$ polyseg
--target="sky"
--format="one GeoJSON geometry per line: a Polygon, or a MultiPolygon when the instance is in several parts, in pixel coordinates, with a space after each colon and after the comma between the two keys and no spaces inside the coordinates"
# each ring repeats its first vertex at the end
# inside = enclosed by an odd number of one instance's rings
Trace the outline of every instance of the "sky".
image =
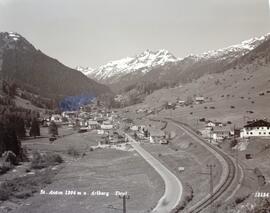
{"type": "Polygon", "coordinates": [[[36,47],[46,54],[73,68],[77,66],[88,66],[95,68],[110,61],[136,55],[147,49],[152,50],[166,49],[177,57],[184,57],[190,54],[196,54],[236,44],[256,36],[261,36],[270,32],[270,9],[269,0],[142,0],[0,0],[0,32],[9,31],[16,32],[22,35],[36,47]]]}

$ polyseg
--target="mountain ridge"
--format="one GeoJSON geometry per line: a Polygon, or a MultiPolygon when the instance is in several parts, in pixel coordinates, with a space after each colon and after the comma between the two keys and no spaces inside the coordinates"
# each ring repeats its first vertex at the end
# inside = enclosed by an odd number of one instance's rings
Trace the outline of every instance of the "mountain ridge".
{"type": "MultiPolygon", "coordinates": [[[[203,53],[199,54],[191,54],[183,58],[178,58],[171,54],[166,50],[151,51],[147,50],[139,54],[134,57],[128,57],[123,59],[112,61],[96,69],[89,68],[85,69],[83,68],[77,69],[89,77],[96,79],[96,80],[110,85],[114,88],[117,83],[122,82],[126,83],[131,79],[138,79],[142,80],[143,77],[149,75],[152,70],[156,70],[161,67],[172,66],[177,66],[175,67],[190,65],[202,62],[214,60],[218,61],[224,61],[228,64],[232,63],[235,59],[244,55],[251,51],[258,46],[270,38],[270,33],[260,37],[255,37],[244,41],[239,44],[233,45],[220,49],[207,51],[203,53]],[[144,65],[142,59],[137,61],[142,64],[136,64],[136,58],[144,57],[148,53],[163,53],[162,63],[154,63],[146,64],[150,61],[145,61],[144,65]],[[166,60],[166,56],[170,55],[169,60],[166,60]],[[130,61],[134,63],[129,66],[130,61]]],[[[160,76],[166,75],[163,72],[160,76]]],[[[153,61],[156,62],[155,58],[153,61]]]]}
{"type": "Polygon", "coordinates": [[[147,73],[152,67],[163,66],[164,64],[178,61],[180,59],[175,57],[175,56],[166,50],[163,49],[155,51],[146,50],[143,52],[132,57],[128,57],[118,60],[112,61],[104,65],[103,65],[96,69],[88,68],[77,67],[76,69],[87,75],[89,77],[91,77],[101,82],[106,83],[114,83],[118,81],[118,79],[127,74],[138,72],[147,73]]]}
{"type": "Polygon", "coordinates": [[[14,81],[24,89],[36,92],[45,97],[56,97],[58,98],[68,96],[72,96],[84,94],[90,94],[94,96],[97,96],[103,93],[111,92],[108,87],[88,78],[84,75],[76,70],[68,67],[57,60],[48,56],[36,48],[20,34],[12,32],[0,32],[0,79],[6,79],[4,80],[14,81]]]}

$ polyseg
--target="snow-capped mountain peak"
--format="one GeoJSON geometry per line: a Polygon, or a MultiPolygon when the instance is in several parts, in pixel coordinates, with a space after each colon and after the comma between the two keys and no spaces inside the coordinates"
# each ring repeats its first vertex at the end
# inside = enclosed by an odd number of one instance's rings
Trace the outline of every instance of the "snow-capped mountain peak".
{"type": "Polygon", "coordinates": [[[264,36],[252,38],[253,39],[246,40],[240,43],[241,44],[232,45],[228,47],[215,50],[208,51],[204,53],[198,55],[198,57],[206,59],[213,58],[217,59],[218,58],[221,60],[226,58],[227,60],[229,56],[230,57],[233,57],[232,58],[238,55],[240,56],[244,55],[248,52],[251,51],[264,42],[268,39],[270,38],[270,33],[264,36]]]}
{"type": "Polygon", "coordinates": [[[31,44],[23,37],[19,34],[14,32],[1,32],[0,35],[0,40],[3,42],[0,42],[0,48],[11,49],[19,49],[24,51],[28,51],[28,50],[32,51],[35,50],[34,46],[31,44]]]}
{"type": "Polygon", "coordinates": [[[113,82],[122,76],[130,73],[137,72],[145,73],[149,71],[153,68],[158,66],[162,66],[167,63],[171,63],[180,60],[166,50],[161,50],[155,51],[145,50],[145,51],[133,57],[129,57],[118,60],[112,61],[96,69],[86,69],[76,68],[88,76],[88,77],[96,79],[100,81],[105,81],[109,79],[113,82]]]}
{"type": "Polygon", "coordinates": [[[129,57],[118,60],[112,61],[96,69],[87,68],[85,69],[77,69],[87,75],[88,77],[93,78],[104,83],[109,83],[109,84],[117,82],[122,79],[123,76],[130,74],[132,74],[132,79],[135,75],[142,76],[154,69],[154,68],[172,63],[180,66],[183,65],[188,66],[195,63],[207,61],[226,61],[226,63],[230,63],[237,58],[242,56],[253,50],[261,44],[270,38],[270,33],[264,36],[258,37],[253,38],[242,42],[240,44],[232,45],[228,47],[215,50],[211,50],[200,54],[191,54],[183,58],[177,58],[168,51],[163,49],[156,51],[147,50],[133,57],[129,57]]]}

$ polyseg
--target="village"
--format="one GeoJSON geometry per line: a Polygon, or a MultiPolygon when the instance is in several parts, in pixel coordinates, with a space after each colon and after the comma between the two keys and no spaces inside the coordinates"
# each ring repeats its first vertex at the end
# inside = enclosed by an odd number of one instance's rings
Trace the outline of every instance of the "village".
{"type": "MultiPolygon", "coordinates": [[[[135,116],[128,117],[127,114],[132,114],[128,110],[120,111],[107,109],[103,104],[99,105],[95,102],[83,107],[76,111],[65,111],[60,114],[54,114],[45,116],[41,122],[44,126],[48,126],[52,122],[56,123],[59,126],[65,126],[74,129],[80,133],[91,131],[95,131],[101,138],[98,146],[106,146],[126,144],[128,140],[124,133],[132,135],[134,139],[142,143],[161,144],[167,145],[173,137],[174,139],[176,133],[165,131],[167,123],[166,119],[161,118],[157,120],[152,119],[156,123],[160,123],[161,125],[156,126],[150,123],[146,124],[145,119],[151,120],[151,118],[146,116],[157,116],[160,111],[182,107],[192,107],[192,104],[202,104],[206,102],[205,98],[200,96],[185,101],[178,99],[174,102],[168,102],[163,107],[158,109],[152,108],[140,108],[135,111],[135,116]]],[[[199,118],[195,126],[190,127],[194,129],[207,141],[212,144],[218,145],[224,141],[231,141],[246,142],[251,138],[257,137],[262,138],[270,138],[270,123],[265,118],[261,119],[247,120],[244,126],[235,128],[237,127],[231,121],[225,122],[214,120],[209,120],[205,118],[199,118]]]]}

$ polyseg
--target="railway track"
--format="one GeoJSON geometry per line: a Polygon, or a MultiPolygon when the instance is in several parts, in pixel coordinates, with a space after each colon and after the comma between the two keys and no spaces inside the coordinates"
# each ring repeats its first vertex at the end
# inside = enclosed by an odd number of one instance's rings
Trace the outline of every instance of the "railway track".
{"type": "Polygon", "coordinates": [[[191,213],[196,213],[201,212],[209,208],[214,201],[216,201],[224,195],[233,184],[234,180],[237,176],[236,175],[237,170],[236,168],[237,166],[230,156],[229,156],[221,150],[218,148],[204,141],[204,139],[199,136],[196,132],[196,130],[194,130],[186,124],[182,123],[183,122],[176,121],[170,118],[165,118],[179,125],[184,129],[195,137],[215,152],[223,158],[227,165],[227,171],[225,174],[223,182],[216,187],[214,191],[212,197],[210,194],[207,196],[202,200],[193,206],[187,211],[191,213]]]}

